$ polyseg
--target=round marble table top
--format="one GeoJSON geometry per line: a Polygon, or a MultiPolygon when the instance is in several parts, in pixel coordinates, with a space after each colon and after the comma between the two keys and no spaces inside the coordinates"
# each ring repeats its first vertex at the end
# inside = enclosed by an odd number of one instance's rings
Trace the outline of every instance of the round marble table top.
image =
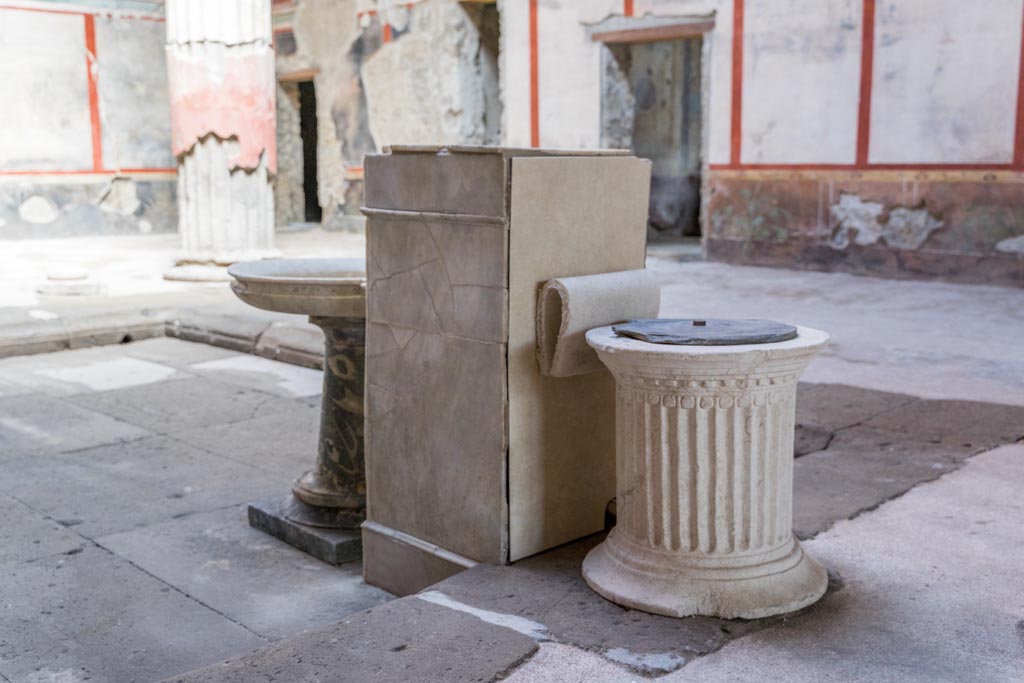
{"type": "Polygon", "coordinates": [[[763,319],[639,319],[613,326],[614,331],[620,335],[659,344],[698,346],[716,346],[771,343],[789,340],[797,337],[797,328],[792,325],[763,319]]]}
{"type": "Polygon", "coordinates": [[[821,348],[829,342],[829,334],[816,329],[796,325],[796,335],[792,338],[776,342],[720,345],[679,345],[649,342],[619,334],[615,329],[619,326],[606,326],[588,330],[585,341],[601,355],[608,354],[608,359],[601,358],[606,364],[616,357],[633,362],[667,363],[671,365],[691,359],[718,362],[714,359],[732,359],[731,363],[742,358],[757,363],[771,358],[778,359],[805,355],[808,348],[821,348]]]}
{"type": "Polygon", "coordinates": [[[306,259],[275,259],[236,263],[228,268],[228,273],[234,278],[230,287],[240,299],[257,308],[285,313],[301,314],[318,317],[344,317],[365,318],[366,294],[365,260],[358,258],[344,258],[332,259],[310,258],[306,259]]]}

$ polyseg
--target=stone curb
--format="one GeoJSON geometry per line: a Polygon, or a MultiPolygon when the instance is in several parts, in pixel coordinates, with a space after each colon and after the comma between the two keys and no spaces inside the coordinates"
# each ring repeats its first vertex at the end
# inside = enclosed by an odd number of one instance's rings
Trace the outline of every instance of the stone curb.
{"type": "Polygon", "coordinates": [[[308,322],[273,321],[263,318],[211,313],[196,309],[143,309],[46,320],[33,320],[0,326],[0,358],[39,354],[65,350],[117,344],[164,336],[216,346],[305,367],[321,369],[323,365],[323,332],[308,322]]]}
{"type": "Polygon", "coordinates": [[[0,357],[29,355],[94,346],[107,345],[164,336],[165,318],[159,311],[145,311],[130,313],[117,312],[94,315],[88,317],[46,320],[35,320],[0,327],[0,357]]]}

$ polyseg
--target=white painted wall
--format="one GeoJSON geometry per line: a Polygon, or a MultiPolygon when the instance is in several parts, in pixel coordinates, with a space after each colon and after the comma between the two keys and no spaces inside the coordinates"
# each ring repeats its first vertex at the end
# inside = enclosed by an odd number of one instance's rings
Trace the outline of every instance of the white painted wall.
{"type": "Polygon", "coordinates": [[[528,6],[524,0],[498,0],[501,17],[501,42],[499,60],[499,74],[502,103],[502,138],[504,146],[529,147],[531,142],[530,119],[530,80],[528,6]]]}
{"type": "Polygon", "coordinates": [[[175,161],[171,151],[170,116],[164,44],[165,25],[160,22],[99,15],[95,20],[97,58],[99,63],[97,84],[102,135],[103,166],[109,169],[132,168],[174,168],[175,161]]]}
{"type": "Polygon", "coordinates": [[[742,162],[747,163],[851,163],[855,161],[860,78],[863,0],[746,0],[744,22],[742,138],[742,162]]]}
{"type": "Polygon", "coordinates": [[[1009,162],[1012,157],[1017,89],[1020,65],[1023,0],[987,0],[971,4],[958,0],[879,0],[877,7],[869,161],[897,163],[962,163],[1009,162]]]}
{"type": "MultiPolygon", "coordinates": [[[[1012,154],[1024,0],[985,0],[979,4],[957,0],[877,0],[870,161],[878,163],[977,163],[1010,161],[1012,154]]],[[[860,83],[863,0],[745,0],[742,162],[768,164],[851,164],[855,162],[860,83]]],[[[601,46],[592,42],[585,29],[623,11],[623,0],[539,0],[540,139],[543,147],[597,147],[600,142],[601,46]]],[[[716,26],[708,36],[707,162],[715,165],[730,162],[733,0],[634,0],[634,15],[697,17],[714,13],[716,26]]],[[[530,143],[529,0],[502,0],[504,143],[523,147],[530,143]]]]}
{"type": "Polygon", "coordinates": [[[580,19],[578,2],[538,2],[538,49],[541,61],[539,73],[540,107],[540,143],[542,147],[590,148],[600,145],[600,45],[591,41],[580,19]]]}
{"type": "MultiPolygon", "coordinates": [[[[93,171],[93,157],[85,31],[84,7],[62,6],[68,13],[34,11],[35,3],[0,9],[0,82],[4,88],[4,100],[0,112],[0,171],[93,171]]],[[[166,168],[175,166],[170,147],[170,123],[164,48],[164,22],[125,17],[113,12],[94,15],[97,61],[91,65],[96,76],[104,170],[166,168]]]]}
{"type": "Polygon", "coordinates": [[[20,10],[0,9],[0,82],[3,86],[3,103],[0,107],[0,170],[86,170],[92,168],[92,149],[84,29],[82,15],[45,13],[20,10]]]}

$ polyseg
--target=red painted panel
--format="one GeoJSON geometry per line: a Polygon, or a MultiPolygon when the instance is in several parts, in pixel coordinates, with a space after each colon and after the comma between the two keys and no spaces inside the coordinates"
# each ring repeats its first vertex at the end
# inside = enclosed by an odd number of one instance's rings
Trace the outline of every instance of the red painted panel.
{"type": "Polygon", "coordinates": [[[530,70],[530,112],[531,146],[536,148],[540,146],[539,131],[539,66],[538,43],[538,0],[529,0],[529,48],[530,70]]]}
{"type": "Polygon", "coordinates": [[[744,12],[744,0],[734,0],[733,17],[732,74],[731,126],[730,141],[730,161],[732,165],[739,165],[741,161],[742,130],[743,70],[744,12]]]}
{"type": "Polygon", "coordinates": [[[89,107],[92,143],[93,171],[99,171],[103,168],[102,137],[101,121],[99,109],[97,56],[95,30],[95,15],[87,14],[83,16],[84,22],[89,107]]]}
{"type": "Polygon", "coordinates": [[[876,0],[863,0],[861,72],[859,102],[856,161],[860,165],[867,165],[869,155],[872,93],[876,0]]]}
{"type": "Polygon", "coordinates": [[[176,157],[186,152],[203,137],[212,132],[222,139],[235,138],[241,146],[238,155],[229,161],[231,166],[247,169],[257,168],[262,153],[266,152],[268,169],[276,173],[275,96],[274,53],[268,49],[261,52],[225,55],[220,69],[211,69],[203,58],[191,59],[181,52],[169,51],[167,57],[171,103],[172,150],[176,157]]]}

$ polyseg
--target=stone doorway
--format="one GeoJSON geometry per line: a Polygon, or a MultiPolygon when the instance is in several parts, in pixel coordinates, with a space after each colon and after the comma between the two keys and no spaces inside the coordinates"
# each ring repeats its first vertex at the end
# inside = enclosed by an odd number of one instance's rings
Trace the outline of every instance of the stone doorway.
{"type": "Polygon", "coordinates": [[[314,80],[298,82],[300,133],[302,149],[304,212],[305,222],[320,223],[323,216],[318,195],[318,174],[317,153],[318,141],[316,97],[314,80]]]}
{"type": "Polygon", "coordinates": [[[670,241],[701,235],[702,180],[704,124],[705,32],[712,24],[708,20],[670,25],[645,21],[635,29],[631,23],[595,29],[593,37],[605,44],[602,92],[602,146],[631,149],[635,155],[652,161],[652,177],[648,230],[651,241],[670,241]]]}
{"type": "Polygon", "coordinates": [[[277,130],[278,172],[274,180],[275,220],[278,229],[302,229],[312,224],[320,224],[322,220],[322,209],[320,205],[318,189],[318,178],[316,94],[314,80],[281,80],[278,85],[277,100],[277,130]]]}
{"type": "Polygon", "coordinates": [[[701,89],[701,37],[683,40],[630,45],[631,59],[628,74],[635,101],[632,149],[635,154],[653,162],[649,220],[649,236],[653,238],[700,235],[701,89]]]}

